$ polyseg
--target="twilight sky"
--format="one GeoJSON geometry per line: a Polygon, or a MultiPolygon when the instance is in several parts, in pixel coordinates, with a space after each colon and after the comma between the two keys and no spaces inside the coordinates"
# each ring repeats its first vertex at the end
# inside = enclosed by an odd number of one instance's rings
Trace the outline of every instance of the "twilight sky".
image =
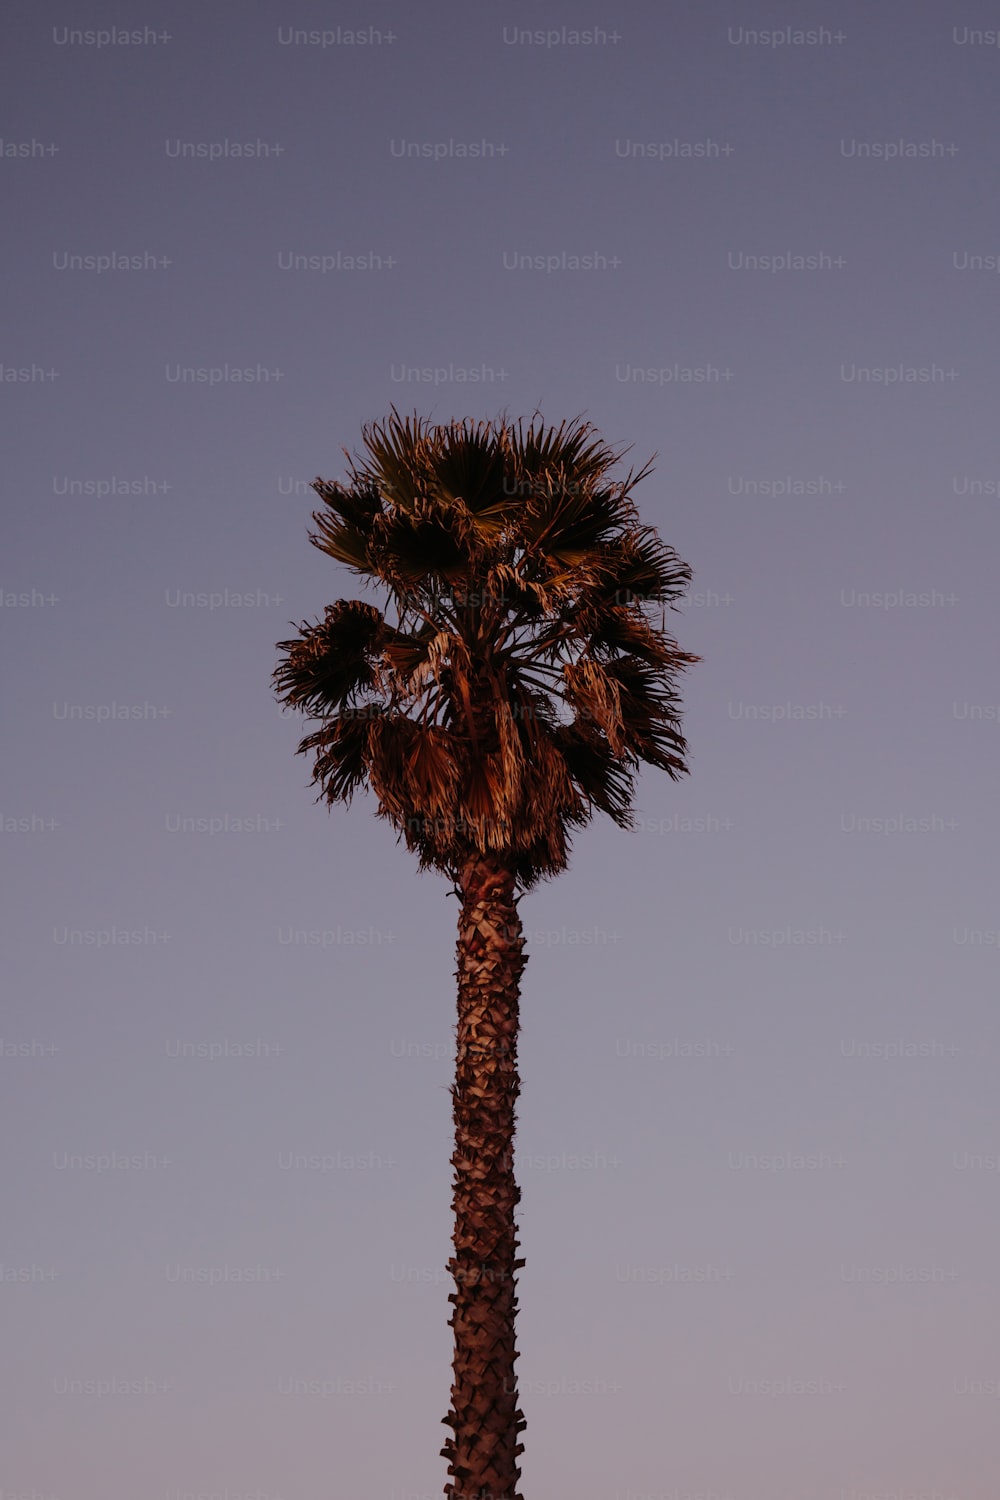
{"type": "Polygon", "coordinates": [[[597,813],[564,875],[526,897],[517,1169],[522,1188],[519,1347],[528,1500],[995,1500],[1000,1469],[997,766],[998,330],[1000,12],[990,4],[790,3],[371,5],[14,0],[7,6],[1,170],[12,233],[4,257],[5,564],[1,580],[10,730],[1,813],[9,892],[3,917],[2,1142],[0,1500],[430,1500],[443,1492],[450,1378],[451,1110],[456,904],[359,796],[350,810],[314,806],[300,724],[272,699],[275,643],[361,584],[308,544],[313,477],[342,478],[363,424],[398,408],[436,418],[584,414],[637,466],[659,455],[635,502],[695,574],[673,632],[704,660],[681,680],[691,776],[642,775],[632,834],[597,813]]]}

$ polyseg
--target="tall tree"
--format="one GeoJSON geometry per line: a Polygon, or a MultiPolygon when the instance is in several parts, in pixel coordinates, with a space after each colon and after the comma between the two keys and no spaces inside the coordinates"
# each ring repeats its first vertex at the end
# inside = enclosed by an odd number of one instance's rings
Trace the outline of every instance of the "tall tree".
{"type": "Polygon", "coordinates": [[[515,1209],[520,1197],[513,1165],[520,979],[527,960],[518,909],[522,893],[567,868],[572,828],[585,826],[596,807],[628,829],[637,768],[644,761],[676,779],[687,771],[674,677],[699,658],[683,651],[665,630],[665,608],[685,593],[692,572],[638,515],[630,493],[651,467],[614,481],[609,472],[620,458],[581,418],[551,428],[532,423],[404,420],[393,407],[390,418],[363,428],[365,460],[348,459],[350,484],[314,481],[325,509],[313,513],[312,544],[388,594],[395,621],[368,602],[340,600],[278,648],[284,656],[274,674],[277,697],[321,723],[297,748],[314,756],[313,783],[330,807],[366,784],[420,865],[448,876],[459,899],[456,1073],[453,1089],[454,1149],[453,1368],[445,1493],[449,1500],[519,1500],[521,1413],[514,1370],[517,1251],[515,1209]],[[645,606],[660,606],[658,626],[645,606]]]}

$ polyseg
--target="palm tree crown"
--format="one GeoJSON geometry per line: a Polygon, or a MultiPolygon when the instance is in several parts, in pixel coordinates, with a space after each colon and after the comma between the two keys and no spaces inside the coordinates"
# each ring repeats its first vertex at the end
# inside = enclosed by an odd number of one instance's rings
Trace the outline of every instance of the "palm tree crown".
{"type": "Polygon", "coordinates": [[[580,418],[554,427],[495,422],[403,420],[393,407],[391,418],[363,429],[367,461],[350,463],[349,486],[317,479],[313,486],[327,509],[315,512],[311,543],[361,576],[388,588],[396,621],[368,602],[341,600],[279,648],[285,656],[274,675],[279,699],[323,723],[297,747],[315,753],[313,782],[327,802],[346,800],[366,781],[379,799],[378,816],[391,820],[421,864],[457,879],[470,860],[497,853],[524,891],[565,869],[570,851],[570,828],[586,825],[595,806],[623,827],[632,827],[631,800],[640,761],[662,768],[673,780],[688,772],[672,677],[701,658],[682,651],[664,629],[664,608],[684,594],[692,574],[650,526],[640,524],[630,491],[651,469],[614,481],[607,476],[619,457],[580,418]],[[644,607],[661,605],[659,629],[644,607]]]}

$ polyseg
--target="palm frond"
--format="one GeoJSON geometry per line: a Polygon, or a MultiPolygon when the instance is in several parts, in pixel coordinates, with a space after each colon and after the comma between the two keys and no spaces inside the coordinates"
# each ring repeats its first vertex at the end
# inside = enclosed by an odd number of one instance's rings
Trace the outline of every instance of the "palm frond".
{"type": "Polygon", "coordinates": [[[287,656],[273,674],[279,698],[289,707],[318,711],[325,715],[351,701],[359,692],[376,687],[377,673],[373,659],[379,655],[384,624],[383,616],[377,608],[359,601],[341,601],[326,608],[323,620],[311,626],[302,622],[299,639],[278,643],[287,656]]]}

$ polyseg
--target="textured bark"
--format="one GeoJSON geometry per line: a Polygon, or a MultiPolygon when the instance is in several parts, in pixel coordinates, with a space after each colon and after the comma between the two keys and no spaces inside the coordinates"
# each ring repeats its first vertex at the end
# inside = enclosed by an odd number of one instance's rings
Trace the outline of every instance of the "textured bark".
{"type": "Polygon", "coordinates": [[[518,1405],[515,1370],[516,1270],[525,1263],[518,1258],[514,1212],[521,1195],[513,1172],[514,1103],[519,1091],[516,1053],[519,1016],[519,981],[524,965],[522,928],[513,899],[514,876],[499,857],[481,856],[462,869],[458,948],[458,1023],[455,1084],[452,1089],[454,1128],[454,1255],[448,1263],[458,1289],[448,1297],[455,1307],[449,1324],[454,1330],[452,1407],[444,1422],[454,1430],[441,1452],[449,1461],[446,1500],[520,1500],[519,1433],[527,1425],[518,1405]]]}

